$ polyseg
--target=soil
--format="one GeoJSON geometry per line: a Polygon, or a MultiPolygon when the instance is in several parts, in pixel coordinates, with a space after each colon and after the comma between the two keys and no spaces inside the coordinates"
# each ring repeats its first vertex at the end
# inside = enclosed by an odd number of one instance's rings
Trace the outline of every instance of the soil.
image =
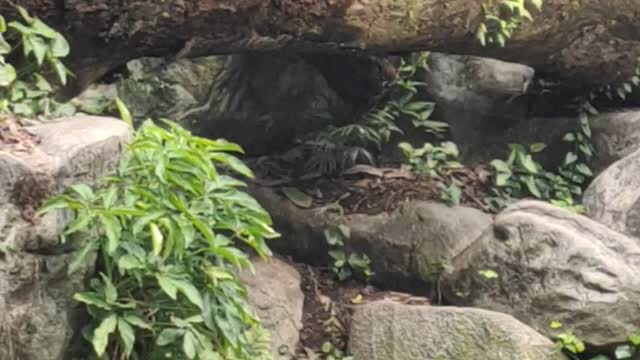
{"type": "MultiPolygon", "coordinates": [[[[328,177],[313,174],[304,178],[291,179],[284,177],[275,178],[258,172],[259,178],[256,182],[262,185],[276,187],[295,187],[313,198],[312,207],[327,207],[338,203],[340,211],[346,214],[363,213],[371,215],[394,210],[406,202],[416,200],[428,200],[443,201],[440,186],[443,178],[428,178],[404,168],[402,166],[381,168],[367,165],[357,165],[338,176],[328,177]]],[[[483,200],[487,195],[490,183],[489,172],[483,168],[472,169],[466,168],[461,168],[450,171],[446,176],[446,183],[453,181],[462,189],[461,204],[489,212],[483,200]]]]}
{"type": "Polygon", "coordinates": [[[304,264],[292,264],[302,276],[302,289],[305,295],[303,317],[303,328],[300,334],[300,341],[296,350],[290,359],[314,359],[321,350],[324,343],[329,342],[338,349],[346,350],[352,313],[355,307],[374,301],[385,299],[391,299],[399,302],[419,305],[430,304],[428,299],[397,292],[379,290],[370,285],[352,280],[344,282],[335,281],[328,269],[315,268],[304,264]]]}
{"type": "Polygon", "coordinates": [[[19,124],[13,116],[7,115],[0,115],[0,151],[23,152],[30,152],[39,142],[38,138],[19,124]]]}

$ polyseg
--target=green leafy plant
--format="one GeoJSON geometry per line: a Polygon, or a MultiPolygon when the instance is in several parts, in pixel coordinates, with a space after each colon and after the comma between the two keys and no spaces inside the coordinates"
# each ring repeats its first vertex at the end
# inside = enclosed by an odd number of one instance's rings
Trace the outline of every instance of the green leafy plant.
{"type": "Polygon", "coordinates": [[[430,178],[436,178],[445,176],[450,170],[462,168],[462,164],[458,161],[459,153],[458,147],[455,143],[446,141],[437,146],[430,143],[425,143],[422,148],[416,149],[411,144],[404,142],[398,145],[412,169],[430,178]]]}
{"type": "Polygon", "coordinates": [[[462,164],[458,161],[459,153],[458,147],[455,143],[446,141],[437,146],[430,143],[425,143],[422,148],[415,149],[411,144],[404,142],[398,145],[402,152],[410,168],[420,174],[436,181],[440,192],[440,198],[450,205],[459,205],[462,198],[462,191],[459,185],[454,178],[450,176],[452,170],[463,168],[462,164]]]}
{"type": "Polygon", "coordinates": [[[447,130],[447,123],[429,119],[435,107],[434,103],[415,99],[419,87],[426,85],[414,79],[418,71],[428,69],[428,53],[420,53],[416,56],[402,60],[397,70],[397,76],[390,85],[389,95],[383,98],[381,102],[364,115],[360,121],[339,127],[332,126],[311,136],[304,144],[309,149],[311,156],[307,164],[307,168],[329,174],[337,172],[359,163],[366,163],[371,164],[375,162],[373,152],[381,150],[382,146],[390,141],[392,134],[403,134],[402,130],[396,124],[401,119],[408,119],[414,127],[423,129],[429,133],[440,136],[447,130]]]}
{"type": "Polygon", "coordinates": [[[72,106],[60,104],[52,98],[53,88],[44,75],[46,70],[55,73],[61,84],[65,85],[70,72],[61,61],[71,52],[69,45],[63,36],[36,17],[31,17],[23,7],[16,7],[23,21],[12,21],[8,23],[0,15],[0,113],[10,113],[25,117],[33,117],[40,114],[49,115],[57,115],[73,113],[76,109],[72,106]]]}
{"type": "Polygon", "coordinates": [[[579,339],[572,331],[568,331],[557,335],[556,349],[562,351],[569,356],[577,360],[577,355],[584,352],[585,348],[584,342],[579,339]]]}
{"type": "Polygon", "coordinates": [[[186,359],[268,359],[271,352],[268,337],[247,303],[247,291],[236,275],[240,268],[252,268],[247,248],[263,257],[271,255],[265,240],[279,236],[271,227],[271,218],[254,199],[241,190],[244,183],[226,174],[230,172],[250,177],[252,173],[233,153],[241,152],[240,146],[221,140],[211,140],[195,137],[177,124],[164,120],[165,129],[148,120],[140,127],[114,173],[95,186],[75,185],[65,194],[52,198],[39,212],[44,213],[57,209],[71,210],[75,215],[65,231],[62,242],[74,239],[80,243],[79,252],[69,267],[69,272],[76,271],[91,261],[93,253],[99,260],[99,276],[93,278],[87,291],[75,294],[74,299],[86,305],[92,321],[85,332],[98,358],[108,355],[113,359],[150,359],[159,358],[186,359]]]}
{"type": "MultiPolygon", "coordinates": [[[[532,196],[538,199],[549,201],[554,204],[575,211],[581,211],[582,207],[574,203],[574,196],[581,194],[582,190],[579,184],[574,183],[563,176],[562,167],[559,174],[547,171],[532,156],[544,150],[546,146],[540,142],[526,147],[521,144],[513,144],[509,145],[511,152],[506,160],[494,159],[491,164],[495,171],[495,180],[493,192],[495,196],[486,200],[490,208],[499,208],[510,203],[510,199],[518,199],[532,196]]],[[[573,174],[571,171],[565,174],[573,174]]]]}
{"type": "Polygon", "coordinates": [[[543,0],[491,0],[483,5],[484,20],[477,29],[476,34],[477,38],[483,46],[494,43],[504,47],[507,40],[511,38],[515,30],[519,28],[525,21],[532,21],[533,17],[527,7],[529,6],[534,8],[538,11],[542,10],[543,0]]]}
{"type": "Polygon", "coordinates": [[[322,344],[321,351],[321,358],[325,360],[353,360],[353,356],[348,356],[340,349],[332,344],[332,343],[328,341],[322,344]]]}
{"type": "Polygon", "coordinates": [[[340,226],[326,228],[324,232],[325,239],[331,248],[329,255],[332,259],[331,269],[339,280],[343,281],[348,279],[355,275],[362,276],[365,280],[370,278],[374,274],[370,269],[371,262],[366,254],[349,253],[344,250],[345,243],[344,242],[350,238],[350,230],[347,226],[339,225],[340,226]]]}
{"type": "MultiPolygon", "coordinates": [[[[554,336],[557,340],[555,344],[556,351],[561,351],[572,360],[588,359],[591,360],[629,360],[634,359],[639,352],[640,342],[640,335],[636,333],[629,335],[629,343],[616,346],[613,350],[613,356],[600,354],[586,358],[583,354],[588,351],[585,343],[576,336],[573,331],[569,330],[570,331],[564,331],[554,336]]],[[[557,330],[562,328],[563,324],[557,321],[552,321],[549,327],[553,330],[557,330]]]]}

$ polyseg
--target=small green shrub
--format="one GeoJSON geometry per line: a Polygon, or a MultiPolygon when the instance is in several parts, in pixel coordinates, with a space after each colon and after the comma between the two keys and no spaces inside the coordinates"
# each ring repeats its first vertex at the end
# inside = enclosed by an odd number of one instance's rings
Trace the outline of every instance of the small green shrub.
{"type": "Polygon", "coordinates": [[[54,72],[62,85],[66,85],[67,77],[70,73],[61,60],[70,53],[69,45],[63,36],[35,17],[30,16],[24,8],[17,7],[23,21],[12,21],[7,24],[4,18],[0,15],[0,113],[9,113],[30,118],[40,114],[49,115],[59,115],[72,113],[76,110],[71,106],[58,103],[52,98],[53,88],[43,75],[46,69],[44,64],[48,65],[48,70],[54,72]]]}
{"type": "Polygon", "coordinates": [[[411,121],[414,127],[422,129],[429,133],[439,136],[447,130],[447,124],[429,119],[435,107],[433,102],[421,101],[415,99],[419,87],[427,84],[414,80],[418,71],[427,69],[428,53],[421,53],[416,56],[403,59],[398,69],[396,78],[390,85],[389,95],[370,111],[358,122],[338,127],[333,126],[314,134],[308,139],[304,141],[304,145],[310,150],[311,154],[306,166],[309,171],[319,171],[324,174],[332,174],[360,163],[372,164],[376,161],[373,152],[381,150],[382,146],[389,142],[393,133],[402,134],[402,130],[396,124],[401,119],[406,119],[411,121]]]}
{"type": "Polygon", "coordinates": [[[461,168],[462,164],[458,161],[459,153],[457,145],[452,142],[442,142],[438,147],[430,143],[425,143],[422,148],[416,149],[410,143],[403,142],[398,145],[412,169],[429,178],[436,178],[445,176],[451,170],[461,168]]]}
{"type": "MultiPolygon", "coordinates": [[[[582,208],[574,203],[574,196],[581,194],[582,190],[579,184],[569,180],[565,176],[547,171],[533,158],[533,154],[543,151],[546,146],[540,142],[526,147],[521,144],[511,144],[509,157],[505,160],[496,159],[490,162],[495,171],[494,196],[487,199],[487,205],[492,209],[497,210],[509,204],[512,199],[519,199],[532,196],[541,200],[549,201],[555,205],[561,206],[573,211],[579,212],[582,208]]],[[[576,179],[575,172],[568,170],[566,174],[571,174],[576,179]]]]}
{"type": "Polygon", "coordinates": [[[484,47],[487,43],[491,44],[495,43],[504,47],[507,40],[511,38],[515,30],[519,28],[525,21],[533,21],[533,17],[528,9],[528,6],[535,8],[538,12],[542,10],[543,0],[488,0],[483,6],[484,21],[481,23],[476,32],[476,37],[484,47]]]}
{"type": "Polygon", "coordinates": [[[324,233],[325,239],[330,247],[329,255],[332,259],[331,269],[336,276],[340,281],[344,281],[354,276],[360,276],[367,280],[374,274],[370,269],[370,260],[366,254],[349,253],[344,250],[344,241],[350,239],[350,230],[347,226],[341,225],[340,226],[332,227],[325,229],[324,233]]]}
{"type": "Polygon", "coordinates": [[[398,145],[405,157],[408,164],[411,169],[424,176],[437,182],[441,200],[445,201],[450,205],[459,205],[462,198],[462,191],[455,179],[450,176],[451,171],[464,167],[458,160],[459,152],[457,145],[452,142],[443,142],[437,146],[430,143],[425,143],[422,148],[416,149],[411,144],[403,142],[398,145]]]}
{"type": "Polygon", "coordinates": [[[165,129],[148,120],[140,128],[114,173],[97,186],[75,185],[66,193],[50,200],[39,213],[44,213],[60,208],[74,211],[74,219],[65,230],[62,242],[72,235],[80,240],[81,246],[75,259],[69,266],[69,272],[75,271],[91,260],[91,254],[98,253],[100,274],[90,281],[91,289],[73,296],[79,302],[85,304],[93,320],[85,332],[99,358],[108,355],[112,359],[153,359],[158,358],[211,360],[216,359],[268,359],[270,352],[269,339],[248,305],[246,289],[235,275],[240,268],[252,268],[246,248],[264,257],[271,255],[265,241],[278,236],[272,228],[270,217],[254,199],[242,191],[243,183],[228,175],[228,171],[251,177],[251,172],[233,153],[241,152],[240,146],[221,140],[214,141],[197,137],[170,121],[164,121],[165,129]]]}

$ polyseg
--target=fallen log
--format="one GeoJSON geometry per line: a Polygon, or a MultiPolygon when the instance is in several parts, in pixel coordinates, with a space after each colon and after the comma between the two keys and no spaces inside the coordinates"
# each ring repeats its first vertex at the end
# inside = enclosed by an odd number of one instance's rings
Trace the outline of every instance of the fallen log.
{"type": "MultiPolygon", "coordinates": [[[[535,20],[522,25],[504,47],[489,44],[483,47],[475,36],[476,31],[485,18],[481,7],[487,0],[12,0],[43,18],[67,36],[72,46],[72,53],[68,63],[77,75],[76,80],[67,91],[77,92],[110,70],[133,58],[144,56],[165,56],[186,57],[254,51],[319,52],[367,52],[381,53],[429,50],[451,53],[480,55],[531,65],[538,71],[564,81],[565,85],[575,89],[593,88],[599,85],[626,81],[633,75],[640,52],[640,0],[545,0],[542,12],[531,11],[535,20]]],[[[3,15],[13,12],[10,0],[1,0],[0,10],[3,15]]]]}

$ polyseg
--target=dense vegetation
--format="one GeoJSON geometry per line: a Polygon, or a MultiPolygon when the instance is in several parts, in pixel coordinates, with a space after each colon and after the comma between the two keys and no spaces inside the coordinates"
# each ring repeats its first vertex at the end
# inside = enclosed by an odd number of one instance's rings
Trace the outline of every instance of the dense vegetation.
{"type": "MultiPolygon", "coordinates": [[[[269,359],[271,353],[269,338],[247,302],[247,291],[238,278],[238,271],[251,268],[251,255],[270,256],[267,240],[277,237],[269,215],[243,188],[245,184],[235,177],[253,177],[252,172],[237,155],[243,152],[238,145],[222,140],[198,138],[172,121],[147,121],[134,132],[133,139],[114,173],[92,186],[77,183],[65,193],[51,199],[41,210],[41,214],[60,209],[72,211],[74,220],[67,226],[61,241],[76,243],[79,249],[75,261],[69,265],[69,273],[97,262],[97,276],[91,279],[88,290],[75,294],[74,299],[85,305],[92,320],[83,333],[92,346],[94,356],[100,359],[269,359]]],[[[406,57],[385,97],[360,119],[343,127],[330,127],[301,141],[309,151],[306,170],[332,175],[360,163],[374,164],[381,146],[391,141],[391,134],[403,134],[396,122],[408,120],[412,125],[433,135],[435,141],[416,148],[405,142],[397,144],[405,157],[405,165],[418,175],[437,181],[442,200],[451,205],[460,205],[461,187],[450,174],[461,167],[457,145],[444,139],[447,125],[430,118],[435,104],[415,99],[419,87],[426,85],[415,80],[416,73],[428,69],[427,52],[406,57]]],[[[0,16],[0,112],[28,118],[40,115],[53,116],[73,112],[73,108],[53,101],[54,89],[46,79],[43,67],[46,63],[64,86],[70,73],[60,60],[69,54],[69,46],[61,35],[19,7],[23,22],[6,22],[0,16]]],[[[563,137],[570,147],[561,166],[554,170],[545,169],[534,157],[545,149],[545,144],[510,144],[508,158],[491,161],[493,183],[486,201],[487,207],[496,212],[518,199],[533,197],[581,213],[580,195],[593,174],[588,164],[593,155],[589,117],[597,110],[584,98],[576,129],[563,137]]],[[[348,253],[342,247],[350,235],[348,228],[338,226],[326,230],[325,237],[330,249],[331,269],[339,280],[355,278],[366,281],[372,275],[366,254],[348,253]]],[[[525,0],[500,2],[510,15],[504,18],[492,7],[485,8],[486,22],[480,25],[477,35],[480,42],[504,44],[521,22],[531,18],[525,0]]],[[[570,332],[559,335],[558,347],[574,358],[585,350],[585,345],[570,332]]],[[[631,345],[619,346],[614,359],[629,359],[640,343],[638,336],[630,336],[631,345]]],[[[344,352],[329,345],[321,349],[325,359],[341,358],[344,352]]],[[[118,102],[122,118],[133,126],[125,105],[118,102]]],[[[539,10],[543,2],[530,0],[533,6],[539,10]]],[[[598,354],[592,360],[609,359],[598,354]]],[[[492,279],[500,274],[487,273],[492,279]]]]}

